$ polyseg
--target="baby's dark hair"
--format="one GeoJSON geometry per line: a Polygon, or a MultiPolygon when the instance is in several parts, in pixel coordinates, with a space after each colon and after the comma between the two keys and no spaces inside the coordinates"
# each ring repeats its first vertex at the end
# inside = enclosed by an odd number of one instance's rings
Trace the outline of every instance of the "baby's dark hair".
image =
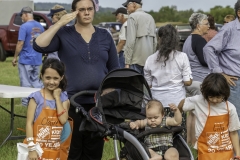
{"type": "Polygon", "coordinates": [[[221,96],[225,97],[222,99],[225,101],[227,101],[230,95],[230,88],[227,82],[227,81],[223,75],[219,73],[211,73],[204,79],[202,84],[201,87],[201,91],[203,96],[206,100],[210,100],[208,98],[209,96],[214,97],[221,96]]]}
{"type": "Polygon", "coordinates": [[[152,100],[148,101],[148,103],[146,105],[146,110],[147,110],[154,107],[158,107],[160,112],[161,112],[162,115],[164,115],[164,108],[161,102],[157,100],[152,100]]]}
{"type": "Polygon", "coordinates": [[[65,74],[65,70],[66,70],[64,63],[59,60],[55,58],[50,58],[46,60],[43,64],[41,70],[41,75],[44,75],[45,71],[47,68],[51,68],[57,71],[60,76],[64,78],[60,81],[59,88],[61,88],[63,92],[64,91],[66,90],[67,82],[66,78],[64,74],[65,74]]]}

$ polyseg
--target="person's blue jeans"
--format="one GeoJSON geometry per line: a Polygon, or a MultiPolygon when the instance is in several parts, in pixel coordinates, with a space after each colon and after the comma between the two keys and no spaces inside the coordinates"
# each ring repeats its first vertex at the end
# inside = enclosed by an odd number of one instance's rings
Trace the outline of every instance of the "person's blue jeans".
{"type": "Polygon", "coordinates": [[[143,69],[144,67],[137,64],[133,64],[128,66],[130,67],[128,68],[136,70],[138,72],[144,76],[144,70],[143,69]]]}
{"type": "MultiPolygon", "coordinates": [[[[232,103],[236,108],[239,119],[240,119],[240,79],[236,80],[238,81],[234,81],[236,85],[237,86],[230,86],[230,98],[229,96],[228,101],[232,103]]],[[[240,138],[240,131],[238,131],[238,134],[240,138]]]]}
{"type": "Polygon", "coordinates": [[[120,68],[125,68],[125,62],[124,53],[125,52],[121,51],[119,53],[119,62],[120,68]]]}
{"type": "MultiPolygon", "coordinates": [[[[39,78],[40,66],[38,65],[26,65],[19,63],[18,64],[19,75],[20,81],[20,86],[24,87],[28,87],[41,88],[43,87],[42,80],[41,82],[39,78]]],[[[28,99],[26,98],[22,98],[22,104],[23,106],[27,106],[28,104],[28,99]]]]}

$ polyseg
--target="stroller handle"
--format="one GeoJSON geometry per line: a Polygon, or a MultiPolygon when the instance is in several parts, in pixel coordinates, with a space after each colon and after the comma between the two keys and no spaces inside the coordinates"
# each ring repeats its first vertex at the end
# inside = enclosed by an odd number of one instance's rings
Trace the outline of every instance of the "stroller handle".
{"type": "Polygon", "coordinates": [[[75,102],[75,99],[79,96],[83,95],[90,96],[94,96],[96,92],[96,90],[84,90],[86,91],[81,91],[75,94],[70,98],[70,102],[76,109],[76,113],[78,113],[80,111],[83,115],[84,116],[88,118],[89,118],[87,115],[87,113],[83,107],[79,104],[75,102]]]}

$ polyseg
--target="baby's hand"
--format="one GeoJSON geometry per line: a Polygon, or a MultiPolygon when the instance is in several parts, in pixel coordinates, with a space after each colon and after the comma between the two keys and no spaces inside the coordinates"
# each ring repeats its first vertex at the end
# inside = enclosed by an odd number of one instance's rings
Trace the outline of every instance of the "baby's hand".
{"type": "Polygon", "coordinates": [[[138,129],[138,127],[135,122],[130,122],[130,124],[129,125],[131,129],[138,129]]]}
{"type": "Polygon", "coordinates": [[[178,109],[176,105],[172,103],[170,104],[169,105],[170,109],[174,112],[176,112],[178,109]]]}
{"type": "Polygon", "coordinates": [[[60,95],[62,91],[60,88],[56,88],[53,92],[53,96],[55,100],[57,98],[60,97],[60,95]]]}

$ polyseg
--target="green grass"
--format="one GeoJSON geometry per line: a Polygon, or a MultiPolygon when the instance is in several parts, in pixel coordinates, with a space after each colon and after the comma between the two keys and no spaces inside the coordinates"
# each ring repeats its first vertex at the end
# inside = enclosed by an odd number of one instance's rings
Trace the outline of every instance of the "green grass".
{"type": "MultiPolygon", "coordinates": [[[[17,67],[13,67],[11,63],[12,62],[12,58],[6,58],[8,59],[4,62],[0,62],[0,84],[11,85],[19,86],[18,68],[17,67]]],[[[10,140],[5,143],[0,149],[0,160],[16,160],[17,154],[17,150],[16,143],[24,141],[21,139],[19,140],[10,140]]],[[[5,139],[9,132],[10,127],[10,114],[1,109],[0,110],[0,123],[1,121],[0,130],[0,143],[2,143],[4,139],[5,139]]],[[[26,134],[22,131],[18,130],[18,128],[22,128],[25,129],[25,125],[26,119],[22,118],[15,117],[14,120],[14,127],[13,136],[22,135],[26,134]]],[[[112,140],[109,140],[111,141],[105,143],[102,160],[108,160],[114,157],[114,149],[112,140]]],[[[26,115],[27,108],[26,107],[22,107],[21,104],[20,99],[15,99],[15,106],[14,111],[15,109],[15,114],[26,115]]],[[[4,108],[10,109],[10,99],[6,99],[0,98],[0,105],[6,107],[4,108]]],[[[194,155],[196,155],[197,154],[193,151],[194,155]]]]}

